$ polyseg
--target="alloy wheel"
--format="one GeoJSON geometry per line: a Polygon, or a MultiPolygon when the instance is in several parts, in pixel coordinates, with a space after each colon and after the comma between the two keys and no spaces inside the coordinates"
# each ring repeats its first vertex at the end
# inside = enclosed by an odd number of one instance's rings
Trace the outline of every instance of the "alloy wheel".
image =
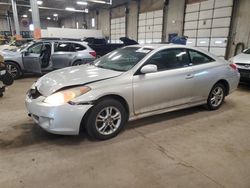
{"type": "Polygon", "coordinates": [[[219,87],[215,87],[213,91],[212,90],[212,95],[210,99],[211,104],[213,107],[217,107],[222,103],[224,96],[224,92],[223,88],[219,87]]]}
{"type": "Polygon", "coordinates": [[[6,67],[7,67],[7,71],[11,74],[13,78],[16,78],[18,74],[18,70],[17,67],[13,66],[14,65],[7,64],[6,67]]]}
{"type": "Polygon", "coordinates": [[[107,107],[101,110],[99,114],[97,115],[95,123],[97,131],[101,134],[104,135],[109,135],[113,133],[119,128],[121,124],[121,120],[122,118],[121,113],[117,108],[113,107],[109,106],[111,107],[107,107]]]}

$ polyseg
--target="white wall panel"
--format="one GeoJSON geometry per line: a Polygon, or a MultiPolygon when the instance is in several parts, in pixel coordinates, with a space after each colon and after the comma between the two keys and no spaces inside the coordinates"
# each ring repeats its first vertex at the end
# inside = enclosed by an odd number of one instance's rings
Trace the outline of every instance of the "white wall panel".
{"type": "Polygon", "coordinates": [[[211,28],[212,22],[212,20],[210,19],[208,20],[200,20],[198,24],[198,28],[201,29],[211,28]]]}
{"type": "Polygon", "coordinates": [[[211,36],[212,37],[228,37],[229,32],[229,28],[214,28],[216,29],[212,29],[211,36]]]}
{"type": "Polygon", "coordinates": [[[188,38],[187,42],[187,46],[196,46],[196,38],[188,38]]]}
{"type": "Polygon", "coordinates": [[[198,12],[195,12],[191,13],[187,13],[185,17],[185,21],[189,21],[198,20],[199,13],[198,12]]]}
{"type": "Polygon", "coordinates": [[[223,7],[230,6],[232,7],[233,5],[233,0],[215,0],[215,8],[223,7]]]}
{"type": "Polygon", "coordinates": [[[201,2],[200,10],[206,10],[213,9],[214,4],[214,0],[209,0],[207,1],[201,2]]]}
{"type": "Polygon", "coordinates": [[[210,46],[215,47],[226,47],[227,45],[227,38],[211,38],[210,45],[210,46]]]}
{"type": "Polygon", "coordinates": [[[226,52],[226,48],[212,47],[210,47],[210,52],[215,55],[217,56],[224,57],[226,52]]]}
{"type": "Polygon", "coordinates": [[[198,47],[202,47],[203,46],[204,47],[208,47],[210,42],[210,39],[208,38],[198,38],[197,41],[197,45],[198,47]]]}
{"type": "Polygon", "coordinates": [[[214,12],[214,18],[229,17],[231,17],[232,9],[232,7],[225,7],[227,8],[223,8],[215,9],[214,12]]]}
{"type": "Polygon", "coordinates": [[[194,3],[192,4],[187,4],[186,9],[186,13],[192,12],[199,11],[200,3],[194,3]]]}
{"type": "Polygon", "coordinates": [[[225,18],[221,18],[213,19],[212,27],[214,28],[219,27],[230,27],[231,18],[229,17],[225,18]]]}
{"type": "Polygon", "coordinates": [[[158,18],[154,18],[154,24],[157,24],[162,25],[163,21],[163,17],[156,17],[158,18]]]}
{"type": "Polygon", "coordinates": [[[161,10],[157,10],[159,11],[154,11],[154,18],[162,18],[163,16],[163,11],[161,10]]]}
{"type": "Polygon", "coordinates": [[[199,19],[211,19],[213,14],[213,10],[206,10],[204,11],[200,11],[199,19]]]}
{"type": "Polygon", "coordinates": [[[190,38],[196,38],[197,34],[197,30],[185,30],[184,32],[184,36],[188,36],[190,38]]]}
{"type": "Polygon", "coordinates": [[[210,37],[210,34],[211,30],[209,29],[200,29],[199,31],[198,29],[197,37],[200,38],[210,37]]]}
{"type": "Polygon", "coordinates": [[[197,29],[198,21],[192,21],[190,22],[185,22],[184,28],[185,30],[188,29],[197,29]]]}

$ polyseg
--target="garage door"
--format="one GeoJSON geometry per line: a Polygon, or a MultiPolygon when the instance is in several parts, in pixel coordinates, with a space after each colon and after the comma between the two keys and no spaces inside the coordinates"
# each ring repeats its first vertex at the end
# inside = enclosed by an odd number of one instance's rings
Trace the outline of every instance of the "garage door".
{"type": "Polygon", "coordinates": [[[158,11],[153,11],[142,13],[139,14],[138,33],[138,42],[141,44],[146,43],[150,43],[155,42],[153,43],[161,42],[162,40],[163,22],[163,10],[156,10],[158,11]]]}
{"type": "Polygon", "coordinates": [[[125,17],[121,17],[119,18],[115,18],[111,19],[111,43],[122,43],[119,39],[126,36],[126,24],[125,24],[126,22],[125,17]]]}
{"type": "Polygon", "coordinates": [[[224,58],[226,54],[226,50],[228,42],[230,24],[231,24],[232,9],[233,5],[233,0],[208,0],[203,2],[198,3],[188,4],[186,6],[185,14],[184,35],[189,37],[187,44],[193,46],[199,47],[204,49],[220,57],[224,58]]]}

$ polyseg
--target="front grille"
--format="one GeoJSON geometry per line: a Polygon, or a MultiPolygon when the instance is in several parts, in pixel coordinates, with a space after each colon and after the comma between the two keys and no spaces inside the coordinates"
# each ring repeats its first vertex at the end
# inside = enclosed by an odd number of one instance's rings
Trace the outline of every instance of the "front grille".
{"type": "Polygon", "coordinates": [[[245,69],[242,69],[238,68],[239,72],[242,73],[250,74],[250,68],[249,70],[245,69]]]}
{"type": "Polygon", "coordinates": [[[37,90],[37,88],[34,89],[30,89],[28,92],[28,96],[33,99],[37,99],[39,97],[43,95],[37,90]]]}

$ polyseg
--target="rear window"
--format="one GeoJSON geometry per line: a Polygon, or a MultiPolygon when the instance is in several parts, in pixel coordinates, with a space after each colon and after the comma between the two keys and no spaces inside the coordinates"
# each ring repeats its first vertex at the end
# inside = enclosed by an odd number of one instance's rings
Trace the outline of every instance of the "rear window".
{"type": "Polygon", "coordinates": [[[74,49],[76,51],[81,51],[86,49],[87,48],[82,45],[76,43],[72,45],[74,46],[74,49]]]}
{"type": "Polygon", "coordinates": [[[198,65],[207,63],[214,62],[215,60],[208,56],[200,52],[193,50],[188,50],[189,52],[190,58],[193,66],[194,65],[198,65]]]}
{"type": "Polygon", "coordinates": [[[75,51],[74,47],[72,43],[55,43],[54,46],[54,52],[74,52],[75,51]]]}
{"type": "Polygon", "coordinates": [[[249,54],[250,54],[250,49],[249,49],[244,52],[242,53],[249,54]]]}

